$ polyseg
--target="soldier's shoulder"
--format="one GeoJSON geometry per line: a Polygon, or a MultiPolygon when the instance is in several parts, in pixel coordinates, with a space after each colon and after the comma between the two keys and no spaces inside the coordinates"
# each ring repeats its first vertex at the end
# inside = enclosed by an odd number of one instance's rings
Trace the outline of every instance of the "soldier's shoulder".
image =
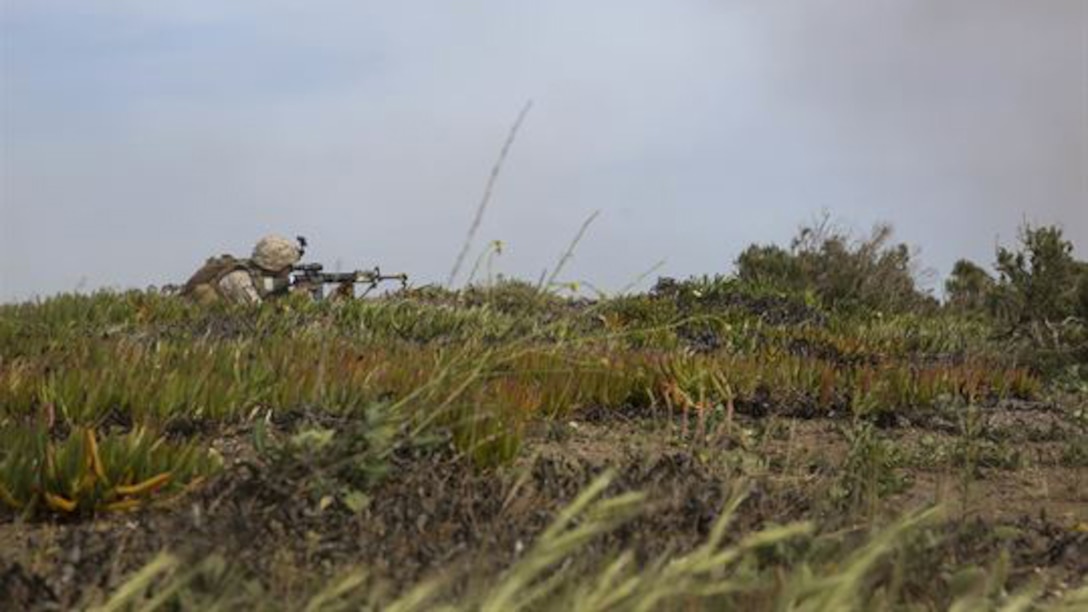
{"type": "Polygon", "coordinates": [[[219,285],[228,284],[234,284],[253,285],[253,280],[248,270],[243,267],[240,267],[229,271],[222,276],[219,281],[219,285]]]}
{"type": "Polygon", "coordinates": [[[246,269],[236,269],[223,276],[217,283],[218,291],[229,301],[237,303],[251,303],[260,301],[260,295],[252,277],[246,269]]]}

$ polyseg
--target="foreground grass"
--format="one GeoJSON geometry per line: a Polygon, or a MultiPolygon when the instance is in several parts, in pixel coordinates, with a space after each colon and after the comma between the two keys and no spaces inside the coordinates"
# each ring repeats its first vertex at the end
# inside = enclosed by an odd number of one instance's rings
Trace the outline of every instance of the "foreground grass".
{"type": "MultiPolygon", "coordinates": [[[[721,511],[704,543],[685,554],[674,554],[639,563],[631,552],[622,552],[601,565],[582,563],[578,559],[591,542],[626,522],[642,510],[645,498],[637,492],[611,497],[601,497],[614,475],[607,473],[590,484],[535,541],[525,554],[486,587],[458,593],[444,577],[428,580],[396,594],[363,567],[349,569],[295,601],[285,602],[263,592],[260,585],[245,582],[218,556],[188,567],[169,553],[157,557],[121,586],[101,609],[155,609],[171,600],[185,609],[226,609],[257,604],[261,609],[349,610],[471,610],[494,611],[539,610],[658,610],[662,609],[769,610],[807,610],[886,609],[904,604],[904,581],[902,576],[879,580],[881,564],[896,553],[902,554],[909,540],[936,519],[933,510],[906,517],[871,534],[866,543],[835,563],[813,566],[801,561],[785,572],[760,561],[814,539],[812,524],[796,523],[762,529],[727,544],[726,537],[744,494],[734,496],[721,511]]],[[[1043,600],[1040,586],[1029,586],[1013,594],[1004,590],[1008,559],[998,558],[991,568],[968,568],[957,575],[951,610],[1077,610],[1088,604],[1088,585],[1043,600]]]]}

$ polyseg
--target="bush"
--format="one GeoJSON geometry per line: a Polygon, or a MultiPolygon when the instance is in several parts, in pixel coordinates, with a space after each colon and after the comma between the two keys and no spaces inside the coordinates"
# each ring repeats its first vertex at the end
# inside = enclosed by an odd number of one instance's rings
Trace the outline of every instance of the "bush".
{"type": "Polygon", "coordinates": [[[832,226],[825,220],[802,228],[787,250],[777,246],[751,245],[736,259],[736,275],[741,281],[789,293],[814,293],[824,306],[833,309],[858,309],[891,312],[903,312],[921,309],[931,305],[933,299],[918,290],[915,280],[916,265],[907,244],[890,244],[893,229],[887,224],[877,225],[867,239],[855,240],[847,233],[832,226]]]}
{"type": "Polygon", "coordinates": [[[1088,321],[1088,262],[1080,262],[1079,267],[1079,280],[1077,284],[1077,294],[1076,298],[1077,312],[1078,316],[1083,320],[1088,321]]]}
{"type": "Polygon", "coordinates": [[[1002,247],[998,248],[996,268],[1000,276],[994,303],[994,310],[999,317],[1014,323],[1025,323],[1039,321],[1058,321],[1077,315],[1085,264],[1074,259],[1072,243],[1064,239],[1060,228],[1052,226],[1034,228],[1026,224],[1019,234],[1020,248],[1016,251],[1002,247]]]}
{"type": "Polygon", "coordinates": [[[950,276],[945,283],[946,297],[946,304],[957,310],[979,312],[984,310],[989,303],[993,296],[995,285],[993,277],[981,267],[967,259],[960,259],[955,264],[950,276]]]}

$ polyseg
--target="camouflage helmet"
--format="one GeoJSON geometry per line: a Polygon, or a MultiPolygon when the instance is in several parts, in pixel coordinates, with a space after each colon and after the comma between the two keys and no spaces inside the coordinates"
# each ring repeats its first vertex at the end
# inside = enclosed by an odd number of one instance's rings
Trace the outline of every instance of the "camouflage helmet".
{"type": "Polygon", "coordinates": [[[301,258],[301,250],[297,243],[279,235],[268,235],[259,240],[254,249],[251,259],[255,265],[264,270],[271,272],[280,272],[298,262],[301,258]]]}

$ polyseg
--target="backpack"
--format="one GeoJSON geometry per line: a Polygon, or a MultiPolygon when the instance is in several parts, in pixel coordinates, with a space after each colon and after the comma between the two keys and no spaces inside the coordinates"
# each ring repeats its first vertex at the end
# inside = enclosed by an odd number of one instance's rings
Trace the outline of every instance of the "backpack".
{"type": "Polygon", "coordinates": [[[248,262],[234,257],[228,254],[224,254],[217,257],[208,258],[203,266],[194,273],[182,288],[179,294],[184,297],[192,297],[201,291],[202,287],[210,288],[218,292],[218,283],[227,275],[237,270],[249,270],[248,262]]]}

